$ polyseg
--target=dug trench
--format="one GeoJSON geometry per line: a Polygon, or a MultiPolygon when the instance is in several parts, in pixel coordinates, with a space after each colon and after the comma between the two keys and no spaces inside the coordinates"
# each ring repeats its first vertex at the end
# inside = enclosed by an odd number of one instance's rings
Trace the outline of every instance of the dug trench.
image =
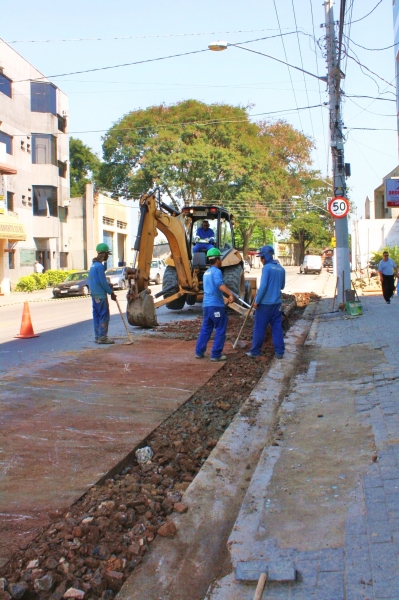
{"type": "MultiPolygon", "coordinates": [[[[120,463],[65,511],[52,513],[50,522],[37,530],[33,539],[20,545],[0,571],[0,600],[19,600],[75,598],[89,600],[111,600],[135,568],[141,563],[157,536],[174,537],[177,526],[167,518],[173,513],[184,513],[187,509],[182,496],[265,371],[274,356],[270,333],[266,336],[262,356],[255,360],[246,357],[253,328],[248,324],[242,334],[238,351],[228,355],[228,360],[204,385],[146,438],[120,463]],[[140,465],[134,457],[134,450],[146,446],[150,446],[155,455],[148,464],[140,465]]],[[[198,335],[201,319],[190,320],[190,333],[187,337],[187,323],[175,323],[161,327],[155,335],[191,339],[198,335]]],[[[301,294],[297,299],[297,307],[284,322],[285,331],[299,319],[306,305],[319,298],[312,294],[301,294]]],[[[242,324],[242,319],[233,315],[229,319],[226,343],[230,348],[242,324]]]]}

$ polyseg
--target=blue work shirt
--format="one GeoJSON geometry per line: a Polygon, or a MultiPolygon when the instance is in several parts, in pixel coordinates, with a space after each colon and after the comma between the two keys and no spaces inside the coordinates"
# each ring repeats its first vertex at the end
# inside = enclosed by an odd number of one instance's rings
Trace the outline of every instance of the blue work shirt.
{"type": "Polygon", "coordinates": [[[264,265],[262,271],[260,286],[256,296],[255,303],[258,304],[265,304],[269,305],[274,304],[282,304],[281,295],[281,291],[285,286],[285,271],[278,262],[273,260],[264,265]]]}
{"type": "Polygon", "coordinates": [[[103,299],[107,298],[107,294],[111,295],[113,291],[108,282],[105,276],[105,267],[102,262],[100,262],[94,259],[91,267],[89,273],[88,280],[90,291],[91,296],[96,298],[103,299]]]}
{"type": "Polygon", "coordinates": [[[195,236],[201,238],[199,239],[203,240],[211,238],[214,238],[215,236],[214,232],[211,228],[205,229],[202,227],[201,227],[197,229],[195,236]]]}
{"type": "Polygon", "coordinates": [[[396,268],[396,264],[393,259],[389,258],[388,259],[387,261],[383,260],[381,260],[378,267],[378,271],[384,275],[393,275],[394,273],[394,268],[396,268]]]}
{"type": "Polygon", "coordinates": [[[203,280],[203,291],[204,289],[203,307],[224,307],[225,305],[223,298],[223,295],[219,287],[224,284],[222,273],[220,269],[216,266],[212,266],[204,273],[203,280]]]}

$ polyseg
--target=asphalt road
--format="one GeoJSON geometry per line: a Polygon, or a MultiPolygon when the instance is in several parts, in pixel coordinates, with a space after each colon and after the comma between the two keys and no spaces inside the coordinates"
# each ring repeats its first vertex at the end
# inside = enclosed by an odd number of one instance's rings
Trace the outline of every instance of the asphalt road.
{"type": "MultiPolygon", "coordinates": [[[[10,300],[3,298],[0,304],[0,373],[6,373],[10,369],[23,366],[28,370],[38,365],[49,364],[55,360],[59,359],[59,355],[78,350],[94,348],[90,298],[84,297],[53,299],[50,290],[37,294],[19,294],[12,297],[13,304],[2,304],[10,300]],[[32,339],[15,339],[14,337],[20,330],[23,302],[28,299],[34,331],[40,336],[32,339]]],[[[321,275],[300,275],[298,267],[286,267],[286,293],[302,292],[314,292],[320,295],[333,296],[335,278],[324,270],[321,275]]],[[[171,311],[162,306],[158,311],[158,322],[162,323],[174,320],[188,320],[202,314],[201,304],[192,307],[185,306],[182,311],[171,311]]],[[[126,333],[115,303],[110,300],[111,316],[109,335],[118,342],[124,341],[126,333]]],[[[117,294],[123,311],[125,309],[125,292],[120,290],[117,294]]],[[[142,334],[143,329],[129,326],[133,336],[142,334]]],[[[260,278],[261,270],[253,269],[251,275],[260,278]]],[[[162,286],[152,286],[153,294],[160,290],[162,286]]],[[[107,351],[107,346],[99,346],[103,351],[107,351]]]]}

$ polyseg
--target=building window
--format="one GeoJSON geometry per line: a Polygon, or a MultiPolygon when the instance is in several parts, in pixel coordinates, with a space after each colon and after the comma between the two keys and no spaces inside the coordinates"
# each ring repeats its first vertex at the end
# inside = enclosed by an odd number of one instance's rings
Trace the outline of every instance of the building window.
{"type": "Polygon", "coordinates": [[[119,229],[123,229],[123,230],[127,229],[127,223],[119,220],[117,220],[117,226],[119,229]]]}
{"type": "Polygon", "coordinates": [[[60,222],[66,223],[67,221],[68,212],[68,208],[66,207],[58,206],[58,210],[59,218],[60,222]]]}
{"type": "Polygon", "coordinates": [[[62,117],[62,116],[57,114],[58,126],[58,130],[64,133],[66,132],[66,117],[62,117]]]}
{"type": "Polygon", "coordinates": [[[7,96],[11,98],[11,80],[5,76],[1,73],[0,74],[0,93],[2,93],[7,96]]]}
{"type": "Polygon", "coordinates": [[[114,219],[109,218],[105,216],[103,216],[103,224],[105,224],[109,226],[114,226],[115,221],[114,220],[114,219]]]}
{"type": "Polygon", "coordinates": [[[33,186],[33,216],[51,216],[58,217],[57,194],[57,188],[52,186],[33,186]]]}
{"type": "Polygon", "coordinates": [[[50,113],[56,116],[56,87],[49,83],[35,82],[31,82],[31,111],[34,112],[50,113]]]}
{"type": "Polygon", "coordinates": [[[60,252],[60,268],[67,268],[68,266],[68,252],[60,252]]]}
{"type": "Polygon", "coordinates": [[[8,268],[11,269],[15,269],[15,249],[9,249],[8,254],[8,268]]]}
{"type": "Polygon", "coordinates": [[[67,174],[67,164],[66,162],[58,161],[59,178],[60,177],[66,178],[67,174]]]}
{"type": "Polygon", "coordinates": [[[0,143],[4,143],[6,147],[6,153],[12,155],[13,153],[13,146],[12,142],[13,140],[12,136],[0,131],[0,143]]]}
{"type": "Polygon", "coordinates": [[[52,164],[57,166],[57,138],[50,134],[32,134],[32,163],[37,164],[52,164]]]}
{"type": "Polygon", "coordinates": [[[10,211],[14,211],[14,193],[12,192],[7,191],[7,210],[10,211]]]}

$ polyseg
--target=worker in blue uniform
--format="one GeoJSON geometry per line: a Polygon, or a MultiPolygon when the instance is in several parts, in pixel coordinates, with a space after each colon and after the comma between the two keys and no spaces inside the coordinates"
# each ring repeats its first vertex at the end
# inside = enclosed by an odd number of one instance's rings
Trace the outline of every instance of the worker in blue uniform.
{"type": "Polygon", "coordinates": [[[107,244],[101,243],[96,246],[97,256],[94,258],[89,272],[88,281],[90,292],[92,299],[92,309],[94,326],[95,342],[99,344],[112,344],[115,342],[108,337],[108,330],[110,315],[108,300],[107,295],[110,295],[112,300],[116,301],[116,296],[108,282],[105,276],[105,267],[104,263],[112,253],[107,244]]]}
{"type": "Polygon", "coordinates": [[[203,289],[204,293],[203,304],[203,321],[201,330],[196,345],[196,358],[200,359],[204,358],[207,345],[213,330],[215,330],[215,336],[210,360],[214,362],[224,361],[228,358],[222,354],[225,341],[228,317],[223,296],[224,292],[228,297],[228,303],[232,303],[234,299],[232,292],[227,287],[224,283],[221,270],[221,252],[216,248],[212,248],[207,251],[207,256],[210,266],[203,275],[203,289]]]}
{"type": "Polygon", "coordinates": [[[196,244],[193,249],[193,252],[206,251],[214,247],[215,237],[214,231],[210,228],[208,220],[203,220],[202,226],[197,229],[195,239],[196,244]]]}
{"type": "Polygon", "coordinates": [[[254,326],[251,351],[246,354],[250,357],[254,358],[260,355],[267,327],[270,322],[272,332],[272,336],[276,359],[282,359],[285,351],[282,324],[281,301],[281,291],[285,286],[285,271],[281,265],[274,259],[274,250],[272,246],[266,245],[261,248],[258,254],[263,265],[260,285],[253,305],[255,312],[254,326]]]}

